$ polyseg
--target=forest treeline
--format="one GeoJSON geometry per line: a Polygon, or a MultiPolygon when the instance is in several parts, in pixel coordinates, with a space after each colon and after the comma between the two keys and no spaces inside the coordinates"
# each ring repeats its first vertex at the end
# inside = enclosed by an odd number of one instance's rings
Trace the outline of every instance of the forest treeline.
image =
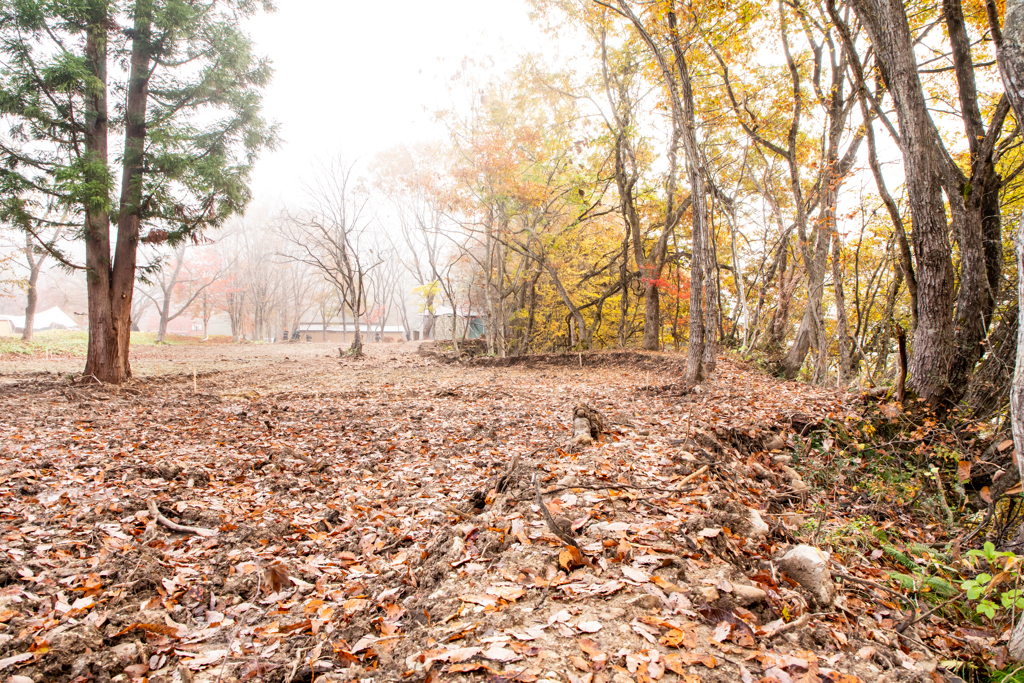
{"type": "Polygon", "coordinates": [[[497,355],[544,350],[623,346],[688,348],[688,383],[710,374],[720,345],[752,355],[785,377],[837,385],[886,383],[897,374],[897,339],[905,333],[909,349],[909,385],[921,397],[947,407],[966,401],[979,414],[1005,407],[1017,339],[1016,277],[1009,228],[1019,213],[1020,132],[1003,89],[996,60],[1002,8],[991,2],[892,3],[878,0],[848,2],[709,3],[537,0],[535,18],[554,34],[571,28],[587,42],[584,54],[557,71],[534,57],[500,80],[474,82],[472,63],[460,75],[473,104],[468,113],[444,112],[452,137],[444,147],[403,149],[384,157],[388,190],[425,237],[445,217],[461,227],[460,250],[448,243],[444,265],[461,258],[463,301],[440,269],[430,271],[445,299],[487,312],[489,350],[497,355]]]}
{"type": "Polygon", "coordinates": [[[155,305],[162,325],[189,309],[207,321],[217,309],[229,314],[235,338],[273,338],[303,320],[360,319],[372,325],[399,323],[430,335],[432,315],[441,310],[485,319],[487,351],[496,355],[617,347],[688,349],[687,383],[708,377],[723,346],[754,358],[782,376],[836,386],[889,384],[898,372],[897,340],[906,337],[910,389],[938,406],[966,405],[980,416],[1006,407],[1018,326],[1012,226],[1020,211],[1021,137],[997,65],[1005,7],[993,0],[902,3],[885,0],[683,3],[672,0],[532,0],[536,24],[575,46],[572,58],[527,57],[501,76],[468,57],[450,82],[451,107],[436,112],[450,134],[445,141],[400,146],[368,159],[325,158],[295,206],[230,219],[250,202],[245,185],[256,152],[277,143],[275,129],[259,117],[259,94],[270,74],[227,11],[170,12],[171,2],[134,2],[123,8],[92,0],[79,7],[3,2],[1,110],[4,121],[3,219],[28,234],[26,259],[47,257],[90,274],[90,332],[107,340],[90,351],[92,373],[112,382],[131,374],[119,349],[131,322],[155,305]],[[103,19],[117,13],[138,30],[120,33],[108,49],[134,69],[110,95],[127,98],[100,118],[96,86],[103,19]],[[99,121],[124,135],[120,202],[108,151],[94,144],[99,121]],[[202,104],[231,112],[214,130],[170,121],[202,104]],[[144,73],[176,73],[174,60],[218,51],[233,55],[173,80],[144,73]],[[86,243],[85,264],[61,245],[72,238],[86,243]],[[117,225],[118,239],[95,240],[98,224],[117,225]],[[141,278],[128,290],[119,263],[141,278]],[[106,175],[89,161],[102,152],[106,175]],[[61,36],[83,40],[80,51],[61,36]],[[137,89],[148,78],[149,100],[137,89]]]}

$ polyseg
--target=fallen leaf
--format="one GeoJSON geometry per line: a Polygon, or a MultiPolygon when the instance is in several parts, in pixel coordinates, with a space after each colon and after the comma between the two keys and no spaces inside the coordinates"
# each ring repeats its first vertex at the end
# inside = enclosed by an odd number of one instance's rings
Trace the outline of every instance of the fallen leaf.
{"type": "Polygon", "coordinates": [[[485,594],[483,595],[460,595],[459,599],[465,602],[476,604],[487,607],[497,605],[498,597],[494,595],[485,594]]]}
{"type": "Polygon", "coordinates": [[[481,656],[492,661],[508,662],[520,659],[520,658],[515,652],[510,649],[495,645],[490,648],[481,652],[481,656]]]}
{"type": "Polygon", "coordinates": [[[640,583],[644,583],[650,581],[650,576],[641,570],[626,565],[622,567],[622,574],[631,580],[640,583]]]}
{"type": "Polygon", "coordinates": [[[583,559],[579,550],[572,546],[566,546],[559,554],[559,565],[567,571],[571,571],[577,567],[583,566],[583,559]]]}

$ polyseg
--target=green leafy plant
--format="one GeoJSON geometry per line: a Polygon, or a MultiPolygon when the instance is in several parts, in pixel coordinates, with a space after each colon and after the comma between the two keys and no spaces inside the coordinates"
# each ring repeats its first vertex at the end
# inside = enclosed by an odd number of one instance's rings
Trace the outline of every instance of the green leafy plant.
{"type": "Polygon", "coordinates": [[[993,543],[987,541],[981,550],[973,549],[965,553],[966,556],[985,560],[989,571],[979,573],[975,576],[962,582],[961,587],[969,600],[977,601],[976,613],[994,621],[1001,612],[1024,610],[1024,590],[1017,588],[1020,579],[1019,564],[1020,558],[1012,552],[996,550],[993,543]],[[999,589],[1004,585],[1015,587],[1004,590],[999,589]]]}

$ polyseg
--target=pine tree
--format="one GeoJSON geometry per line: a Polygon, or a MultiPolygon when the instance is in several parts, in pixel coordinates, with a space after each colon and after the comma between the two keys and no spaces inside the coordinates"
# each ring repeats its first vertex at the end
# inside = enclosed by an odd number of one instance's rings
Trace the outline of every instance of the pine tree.
{"type": "Polygon", "coordinates": [[[247,205],[249,172],[260,150],[275,143],[277,131],[260,117],[261,93],[272,73],[268,61],[254,54],[252,42],[238,24],[259,9],[273,10],[269,2],[230,0],[215,3],[183,0],[0,0],[0,115],[9,126],[0,131],[0,218],[27,227],[40,218],[31,212],[41,197],[56,201],[73,216],[85,253],[84,265],[54,247],[51,252],[64,267],[86,270],[89,304],[89,345],[84,376],[103,382],[120,383],[132,376],[128,360],[131,304],[139,244],[194,240],[247,205]]]}

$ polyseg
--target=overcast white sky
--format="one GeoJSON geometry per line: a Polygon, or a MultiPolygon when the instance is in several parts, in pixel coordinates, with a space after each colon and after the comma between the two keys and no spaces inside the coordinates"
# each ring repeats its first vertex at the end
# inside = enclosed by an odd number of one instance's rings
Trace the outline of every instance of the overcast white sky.
{"type": "Polygon", "coordinates": [[[431,121],[431,112],[448,105],[446,84],[465,56],[494,56],[499,67],[511,67],[517,54],[545,48],[545,37],[529,20],[522,0],[393,0],[386,2],[343,0],[278,0],[278,12],[253,19],[248,28],[261,53],[273,59],[275,76],[265,95],[265,116],[281,124],[282,145],[277,152],[264,152],[253,175],[254,204],[271,206],[301,197],[301,178],[310,174],[314,160],[342,151],[347,157],[368,156],[399,143],[441,137],[445,131],[431,121]]]}

